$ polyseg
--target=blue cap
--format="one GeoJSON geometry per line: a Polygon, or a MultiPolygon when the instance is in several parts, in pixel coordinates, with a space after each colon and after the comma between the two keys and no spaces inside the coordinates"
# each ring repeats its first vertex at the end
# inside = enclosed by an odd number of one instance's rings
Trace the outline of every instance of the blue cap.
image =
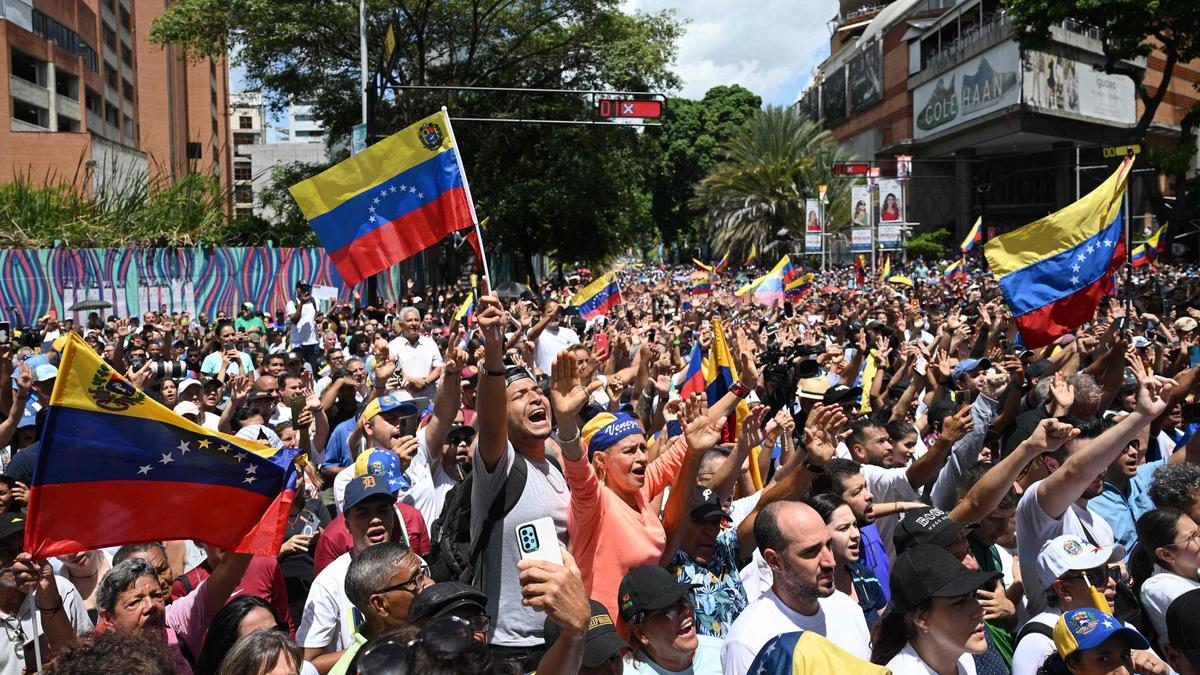
{"type": "Polygon", "coordinates": [[[952,381],[956,381],[960,378],[962,374],[980,369],[985,370],[993,366],[989,359],[985,358],[979,359],[969,358],[961,361],[952,371],[952,381]]]}
{"type": "Polygon", "coordinates": [[[362,455],[356,460],[356,475],[361,476],[372,475],[385,479],[390,488],[394,492],[411,488],[411,483],[404,474],[399,457],[392,450],[381,448],[376,448],[362,455]]]}
{"type": "Polygon", "coordinates": [[[1149,649],[1150,645],[1146,639],[1134,629],[1127,627],[1119,620],[1093,607],[1065,611],[1059,618],[1053,631],[1053,639],[1059,655],[1064,659],[1077,651],[1094,649],[1115,635],[1123,634],[1128,637],[1132,649],[1149,649]]]}
{"type": "Polygon", "coordinates": [[[356,478],[349,483],[345,492],[344,511],[347,512],[366,499],[380,495],[385,496],[389,502],[394,503],[396,498],[389,486],[388,482],[377,476],[368,474],[356,478]]]}
{"type": "Polygon", "coordinates": [[[404,409],[405,415],[415,415],[419,412],[415,404],[410,400],[402,400],[394,394],[388,394],[374,399],[367,404],[362,413],[362,421],[366,422],[372,419],[380,413],[387,412],[397,409],[404,409]]]}

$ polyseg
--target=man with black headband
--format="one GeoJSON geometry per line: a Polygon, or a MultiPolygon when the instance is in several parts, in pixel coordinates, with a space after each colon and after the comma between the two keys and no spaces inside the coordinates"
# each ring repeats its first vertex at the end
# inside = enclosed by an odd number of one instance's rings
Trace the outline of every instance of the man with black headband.
{"type": "Polygon", "coordinates": [[[552,431],[550,404],[528,370],[504,366],[504,311],[498,299],[491,294],[480,297],[476,321],[485,342],[477,395],[478,443],[473,462],[471,517],[471,541],[484,537],[487,544],[477,574],[489,601],[488,614],[497,619],[488,638],[495,652],[502,657],[523,660],[527,671],[534,669],[544,650],[542,633],[545,616],[522,604],[517,565],[520,556],[513,533],[517,525],[544,517],[553,518],[560,542],[566,546],[570,492],[560,468],[546,458],[546,442],[552,431]],[[524,490],[511,511],[484,532],[486,514],[519,462],[526,475],[524,490]]]}

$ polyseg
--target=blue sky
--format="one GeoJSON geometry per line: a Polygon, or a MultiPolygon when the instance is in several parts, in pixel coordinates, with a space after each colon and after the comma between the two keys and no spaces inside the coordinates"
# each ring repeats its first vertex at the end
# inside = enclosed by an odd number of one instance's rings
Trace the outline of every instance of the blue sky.
{"type": "MultiPolygon", "coordinates": [[[[680,92],[671,92],[690,98],[701,98],[710,87],[722,84],[739,84],[760,95],[766,103],[786,105],[794,102],[811,79],[813,69],[829,54],[829,21],[837,12],[836,0],[758,0],[752,3],[745,0],[622,0],[625,11],[649,11],[671,10],[685,23],[674,68],[683,83],[680,92]]],[[[231,82],[235,90],[241,86],[241,74],[236,68],[231,71],[231,82]]]]}

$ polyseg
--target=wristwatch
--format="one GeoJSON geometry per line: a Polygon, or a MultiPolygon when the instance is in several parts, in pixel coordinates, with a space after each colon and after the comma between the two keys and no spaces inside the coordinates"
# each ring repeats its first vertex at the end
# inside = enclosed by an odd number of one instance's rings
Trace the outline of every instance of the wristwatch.
{"type": "Polygon", "coordinates": [[[739,382],[733,385],[729,390],[732,393],[739,398],[746,398],[751,391],[750,388],[739,382]]]}
{"type": "Polygon", "coordinates": [[[807,459],[803,462],[803,467],[813,474],[822,474],[825,469],[823,465],[816,465],[812,463],[807,459]]]}

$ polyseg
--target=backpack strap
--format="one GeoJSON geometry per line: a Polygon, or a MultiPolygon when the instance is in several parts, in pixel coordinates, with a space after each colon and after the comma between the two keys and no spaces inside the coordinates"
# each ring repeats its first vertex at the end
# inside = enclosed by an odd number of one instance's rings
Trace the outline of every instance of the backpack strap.
{"type": "Polygon", "coordinates": [[[1035,634],[1042,635],[1053,641],[1053,629],[1041,622],[1029,620],[1025,623],[1016,636],[1013,643],[1014,650],[1023,638],[1031,634],[1035,634]]]}
{"type": "Polygon", "coordinates": [[[513,462],[501,489],[491,503],[483,521],[479,538],[472,542],[468,559],[475,568],[475,574],[477,578],[482,566],[475,564],[487,549],[492,533],[496,525],[514,508],[524,490],[528,475],[528,461],[520,452],[514,452],[513,462]]]}

